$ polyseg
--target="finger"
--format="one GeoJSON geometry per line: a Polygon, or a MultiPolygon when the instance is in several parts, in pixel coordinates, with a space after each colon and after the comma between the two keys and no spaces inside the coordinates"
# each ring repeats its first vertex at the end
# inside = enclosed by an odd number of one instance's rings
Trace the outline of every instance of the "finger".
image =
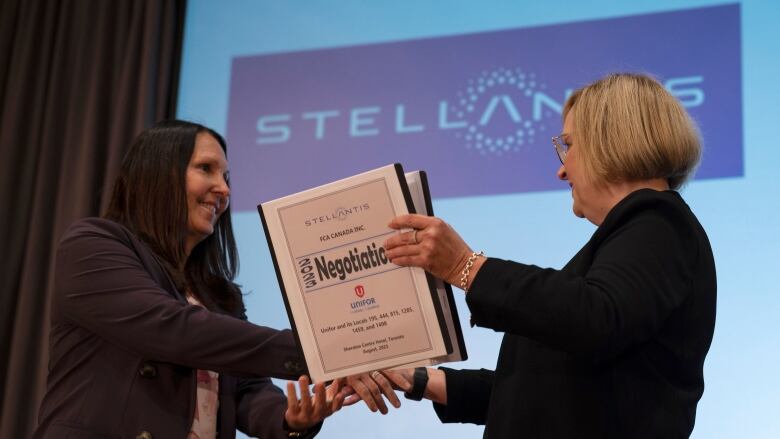
{"type": "Polygon", "coordinates": [[[382,372],[389,381],[390,381],[400,390],[407,392],[412,391],[413,383],[405,378],[401,373],[394,371],[386,370],[382,372]]]}
{"type": "Polygon", "coordinates": [[[423,257],[419,255],[411,255],[391,256],[388,251],[386,255],[390,261],[392,263],[399,266],[406,267],[420,267],[427,270],[429,266],[427,260],[423,257]]]}
{"type": "MultiPolygon", "coordinates": [[[[344,391],[345,379],[343,378],[339,378],[331,384],[328,389],[327,400],[331,402],[331,407],[336,407],[334,404],[337,399],[340,399],[342,403],[346,396],[346,392],[344,391]]],[[[341,405],[339,403],[338,408],[333,409],[336,411],[340,409],[341,405]]]]}
{"type": "Polygon", "coordinates": [[[344,398],[343,394],[339,394],[333,401],[331,404],[331,409],[333,413],[337,412],[338,411],[343,407],[345,399],[344,398]]]}
{"type": "Polygon", "coordinates": [[[342,386],[344,380],[340,378],[333,383],[328,390],[332,392],[329,400],[330,402],[329,407],[332,413],[340,410],[343,404],[346,394],[342,386]]]}
{"type": "Polygon", "coordinates": [[[385,254],[389,259],[396,258],[402,256],[412,256],[421,254],[422,247],[418,245],[410,245],[403,244],[393,247],[385,247],[385,254]]]}
{"type": "Polygon", "coordinates": [[[342,392],[345,396],[349,396],[352,395],[356,393],[352,386],[348,385],[350,384],[345,384],[341,390],[341,394],[342,392]]]}
{"type": "MultiPolygon", "coordinates": [[[[376,403],[370,391],[366,385],[360,380],[360,379],[356,378],[351,382],[351,386],[356,393],[365,403],[371,412],[376,412],[378,408],[376,403]]],[[[355,401],[347,405],[353,405],[355,401]]],[[[355,399],[353,394],[352,401],[355,399]]]]}
{"type": "Polygon", "coordinates": [[[345,393],[343,392],[339,392],[336,397],[333,401],[332,405],[332,409],[334,412],[339,410],[343,407],[345,400],[345,393]]]}
{"type": "Polygon", "coordinates": [[[414,229],[411,231],[403,234],[404,238],[405,242],[406,240],[407,245],[416,245],[418,244],[421,237],[421,232],[423,231],[416,229],[414,229]]]}
{"type": "Polygon", "coordinates": [[[386,251],[394,248],[403,246],[405,245],[402,233],[392,235],[384,241],[383,245],[386,251]]]}
{"type": "Polygon", "coordinates": [[[343,397],[343,406],[350,406],[360,401],[361,399],[360,397],[353,388],[353,387],[348,384],[341,389],[340,393],[343,397]]]}
{"type": "Polygon", "coordinates": [[[288,412],[295,417],[299,412],[299,407],[298,400],[296,392],[295,383],[291,381],[287,383],[287,386],[288,412]]]}
{"type": "Polygon", "coordinates": [[[391,382],[381,373],[379,373],[373,376],[375,381],[379,386],[382,393],[395,408],[399,408],[401,405],[400,401],[392,387],[391,382]]]}
{"type": "Polygon", "coordinates": [[[403,233],[396,234],[386,239],[383,245],[386,250],[399,247],[408,246],[419,244],[422,237],[422,229],[412,229],[412,230],[403,232],[403,233]]]}
{"type": "Polygon", "coordinates": [[[379,410],[375,399],[370,390],[363,381],[359,380],[352,383],[352,387],[360,398],[365,402],[368,409],[374,412],[379,410]]]}
{"type": "Polygon", "coordinates": [[[298,383],[301,395],[300,394],[301,405],[301,411],[305,414],[311,413],[312,408],[312,404],[311,397],[309,391],[309,386],[310,382],[308,377],[304,375],[299,378],[298,383]]]}
{"type": "MultiPolygon", "coordinates": [[[[344,398],[343,405],[344,406],[350,406],[355,404],[361,401],[362,399],[359,394],[355,393],[356,394],[348,395],[344,398]]],[[[372,411],[370,407],[368,408],[373,412],[377,411],[375,407],[372,411]]],[[[368,403],[365,404],[370,405],[368,403]]]]}
{"type": "Polygon", "coordinates": [[[426,227],[431,221],[432,217],[422,215],[414,214],[407,214],[405,215],[401,215],[394,218],[391,221],[387,226],[394,229],[410,228],[411,229],[422,229],[426,227]]]}
{"type": "Polygon", "coordinates": [[[388,413],[388,409],[382,396],[382,391],[379,386],[374,379],[370,377],[365,377],[365,385],[369,388],[370,392],[376,403],[379,410],[383,415],[388,413]]]}
{"type": "Polygon", "coordinates": [[[334,399],[341,389],[343,384],[343,378],[339,378],[330,383],[330,385],[326,387],[326,401],[330,401],[334,399]]]}
{"type": "Polygon", "coordinates": [[[314,385],[314,401],[312,413],[313,416],[316,421],[319,421],[323,419],[329,414],[328,412],[329,408],[326,402],[326,393],[325,384],[320,382],[314,385]]]}

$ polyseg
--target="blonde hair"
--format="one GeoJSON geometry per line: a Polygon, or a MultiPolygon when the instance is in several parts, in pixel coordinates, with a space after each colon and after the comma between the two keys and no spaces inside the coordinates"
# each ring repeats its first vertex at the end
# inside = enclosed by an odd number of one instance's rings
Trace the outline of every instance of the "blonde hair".
{"type": "Polygon", "coordinates": [[[646,75],[621,73],[609,75],[574,92],[566,101],[563,111],[563,118],[572,113],[575,133],[571,133],[587,179],[599,183],[634,181],[662,178],[667,180],[671,189],[679,189],[692,174],[698,164],[701,154],[700,136],[697,127],[680,103],[656,80],[646,75]]]}

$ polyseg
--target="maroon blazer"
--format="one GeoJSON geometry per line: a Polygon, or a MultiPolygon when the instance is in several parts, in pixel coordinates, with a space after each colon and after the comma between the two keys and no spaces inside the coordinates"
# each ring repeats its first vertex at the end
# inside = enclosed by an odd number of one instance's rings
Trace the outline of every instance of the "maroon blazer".
{"type": "Polygon", "coordinates": [[[64,235],[57,252],[50,338],[50,360],[46,394],[40,407],[39,422],[34,438],[129,439],[186,438],[193,421],[196,393],[196,368],[220,372],[218,438],[234,438],[236,427],[250,435],[266,438],[287,438],[282,426],[287,399],[268,377],[295,379],[306,370],[290,330],[279,331],[188,304],[147,246],[125,227],[106,219],[90,218],[77,222],[64,235]]]}

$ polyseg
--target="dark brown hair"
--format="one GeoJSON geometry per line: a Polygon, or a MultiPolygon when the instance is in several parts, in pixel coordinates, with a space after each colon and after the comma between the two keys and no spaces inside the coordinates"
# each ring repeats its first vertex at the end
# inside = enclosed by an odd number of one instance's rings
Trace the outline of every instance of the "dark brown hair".
{"type": "Polygon", "coordinates": [[[207,133],[215,138],[227,155],[226,144],[222,136],[211,129],[196,123],[177,120],[158,122],[138,136],[123,159],[119,175],[115,182],[110,203],[103,217],[119,223],[130,229],[154,251],[182,293],[187,289],[199,299],[207,308],[240,317],[244,316],[244,307],[239,288],[233,281],[238,269],[238,254],[233,233],[229,206],[216,222],[214,232],[195,246],[188,257],[185,252],[188,218],[186,188],[186,171],[199,133],[207,133]]]}

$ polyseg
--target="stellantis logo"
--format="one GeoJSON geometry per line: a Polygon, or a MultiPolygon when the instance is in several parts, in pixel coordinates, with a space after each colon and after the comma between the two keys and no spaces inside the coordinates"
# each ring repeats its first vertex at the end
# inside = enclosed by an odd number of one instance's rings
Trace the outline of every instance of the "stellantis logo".
{"type": "MultiPolygon", "coordinates": [[[[407,115],[409,108],[407,103],[397,103],[392,111],[394,134],[413,134],[433,130],[452,131],[466,149],[475,150],[482,154],[499,155],[518,152],[532,145],[536,146],[542,134],[550,135],[549,126],[559,127],[563,104],[572,91],[571,87],[561,90],[548,90],[546,83],[533,72],[526,72],[521,67],[509,68],[500,67],[490,71],[485,70],[477,77],[466,80],[464,87],[451,98],[440,99],[436,108],[422,109],[430,115],[435,115],[436,124],[410,120],[407,115]]],[[[379,105],[339,109],[334,108],[303,112],[297,115],[288,113],[261,115],[257,121],[257,143],[261,145],[280,144],[286,143],[293,137],[292,122],[295,116],[302,121],[309,121],[310,131],[294,134],[309,140],[324,140],[329,134],[329,121],[348,116],[348,135],[353,138],[379,136],[378,120],[386,115],[387,109],[379,105]]],[[[671,78],[665,81],[665,87],[687,107],[696,107],[704,104],[705,96],[703,75],[671,78]]],[[[327,218],[344,218],[337,211],[327,218]]]]}
{"type": "MultiPolygon", "coordinates": [[[[561,133],[561,109],[572,91],[611,72],[648,72],[654,74],[689,111],[701,128],[707,151],[696,173],[696,179],[744,176],[742,116],[741,5],[733,4],[548,25],[371,44],[236,57],[232,65],[227,136],[233,146],[231,174],[236,191],[231,204],[235,210],[254,209],[258,202],[283,196],[394,162],[402,163],[406,169],[425,169],[433,198],[466,197],[569,189],[553,175],[558,166],[549,138],[561,133]],[[569,38],[585,34],[589,38],[569,38]]],[[[331,209],[313,214],[319,218],[338,217],[331,209]]]]}
{"type": "Polygon", "coordinates": [[[309,218],[303,221],[307,227],[317,224],[328,222],[334,220],[344,221],[349,216],[358,213],[366,211],[370,209],[370,204],[366,202],[347,207],[338,207],[334,209],[332,213],[325,214],[320,216],[309,218]]]}

